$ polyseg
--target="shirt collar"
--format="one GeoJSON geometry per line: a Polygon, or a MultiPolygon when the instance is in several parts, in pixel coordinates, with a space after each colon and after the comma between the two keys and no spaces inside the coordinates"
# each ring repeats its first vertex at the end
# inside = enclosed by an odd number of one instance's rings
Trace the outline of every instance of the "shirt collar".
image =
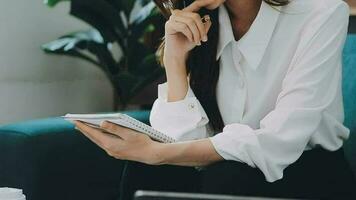
{"type": "MultiPolygon", "coordinates": [[[[256,70],[260,63],[265,53],[267,47],[272,37],[280,12],[277,8],[273,7],[262,1],[259,13],[248,31],[237,43],[238,48],[247,62],[250,67],[256,70]]],[[[235,41],[231,23],[229,15],[226,8],[223,4],[219,9],[219,22],[220,28],[217,55],[216,59],[218,60],[221,56],[224,50],[228,44],[235,41]]]]}
{"type": "Polygon", "coordinates": [[[221,5],[219,9],[219,38],[217,50],[217,54],[216,59],[218,60],[221,56],[226,46],[230,43],[234,41],[235,41],[232,27],[229,15],[225,5],[221,5]]]}

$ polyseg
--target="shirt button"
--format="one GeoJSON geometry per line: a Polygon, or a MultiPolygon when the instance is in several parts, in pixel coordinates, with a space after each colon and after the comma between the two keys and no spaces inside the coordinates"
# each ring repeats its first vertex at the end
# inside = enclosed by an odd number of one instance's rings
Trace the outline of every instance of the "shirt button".
{"type": "Polygon", "coordinates": [[[195,107],[194,103],[190,103],[188,106],[188,108],[189,110],[193,110],[195,107]]]}

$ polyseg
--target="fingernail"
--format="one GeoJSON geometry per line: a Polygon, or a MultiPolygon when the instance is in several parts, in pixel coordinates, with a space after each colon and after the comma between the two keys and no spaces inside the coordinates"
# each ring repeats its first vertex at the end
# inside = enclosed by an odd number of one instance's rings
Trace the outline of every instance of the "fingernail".
{"type": "Polygon", "coordinates": [[[197,44],[197,46],[201,46],[201,42],[199,41],[197,44]]]}
{"type": "Polygon", "coordinates": [[[202,40],[203,42],[207,42],[208,41],[208,37],[206,35],[204,36],[203,36],[202,40]]]}
{"type": "Polygon", "coordinates": [[[80,129],[76,127],[73,129],[78,130],[80,129]]]}

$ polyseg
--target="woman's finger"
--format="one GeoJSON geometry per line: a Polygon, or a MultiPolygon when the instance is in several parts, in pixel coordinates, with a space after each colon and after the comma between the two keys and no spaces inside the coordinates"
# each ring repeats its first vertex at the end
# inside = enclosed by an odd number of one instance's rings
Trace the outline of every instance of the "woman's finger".
{"type": "Polygon", "coordinates": [[[191,18],[190,18],[177,14],[177,11],[173,11],[174,14],[172,14],[171,19],[172,20],[174,21],[183,23],[187,25],[192,33],[193,33],[194,42],[198,45],[202,44],[200,43],[201,39],[200,32],[197,25],[196,25],[195,21],[191,18]]]}
{"type": "Polygon", "coordinates": [[[196,12],[200,10],[202,8],[210,4],[210,2],[206,0],[205,1],[203,0],[195,0],[195,1],[185,8],[182,10],[190,12],[196,12]]]}
{"type": "Polygon", "coordinates": [[[192,33],[187,25],[183,23],[174,21],[168,21],[166,25],[166,26],[170,26],[168,27],[176,32],[174,33],[182,33],[189,41],[190,42],[194,43],[193,33],[192,33]]]}
{"type": "MultiPolygon", "coordinates": [[[[88,138],[93,142],[99,146],[104,149],[107,149],[112,143],[113,137],[100,131],[90,127],[81,122],[77,121],[75,121],[75,124],[76,126],[79,130],[81,132],[88,138]]],[[[115,138],[118,139],[120,138],[115,138]]]]}
{"type": "Polygon", "coordinates": [[[87,131],[85,131],[78,126],[76,126],[76,129],[80,132],[91,141],[97,145],[101,148],[104,149],[103,145],[98,141],[90,135],[85,132],[87,131]]]}
{"type": "Polygon", "coordinates": [[[182,34],[186,36],[190,42],[195,43],[194,41],[194,37],[193,34],[190,29],[186,24],[179,22],[173,22],[177,25],[174,26],[177,28],[176,30],[182,33],[182,34]]]}
{"type": "Polygon", "coordinates": [[[197,12],[202,8],[206,8],[211,10],[215,9],[225,2],[225,0],[195,0],[194,2],[182,10],[192,12],[197,12]]]}
{"type": "Polygon", "coordinates": [[[200,34],[200,37],[201,41],[206,42],[207,38],[207,37],[204,25],[202,21],[202,20],[201,16],[197,13],[191,12],[180,11],[180,13],[181,15],[191,19],[194,20],[196,25],[199,30],[200,34]]]}
{"type": "Polygon", "coordinates": [[[133,136],[135,132],[130,129],[128,129],[124,127],[117,125],[108,121],[104,121],[101,125],[101,129],[102,128],[112,134],[116,135],[125,140],[133,136]]]}

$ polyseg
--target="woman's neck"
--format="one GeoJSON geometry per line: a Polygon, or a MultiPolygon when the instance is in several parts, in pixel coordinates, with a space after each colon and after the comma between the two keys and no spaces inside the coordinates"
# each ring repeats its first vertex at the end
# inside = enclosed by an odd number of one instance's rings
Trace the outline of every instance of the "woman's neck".
{"type": "Polygon", "coordinates": [[[229,13],[230,18],[233,29],[233,30],[236,42],[237,41],[245,35],[251,26],[257,15],[261,6],[262,0],[226,0],[225,5],[229,13]]]}

